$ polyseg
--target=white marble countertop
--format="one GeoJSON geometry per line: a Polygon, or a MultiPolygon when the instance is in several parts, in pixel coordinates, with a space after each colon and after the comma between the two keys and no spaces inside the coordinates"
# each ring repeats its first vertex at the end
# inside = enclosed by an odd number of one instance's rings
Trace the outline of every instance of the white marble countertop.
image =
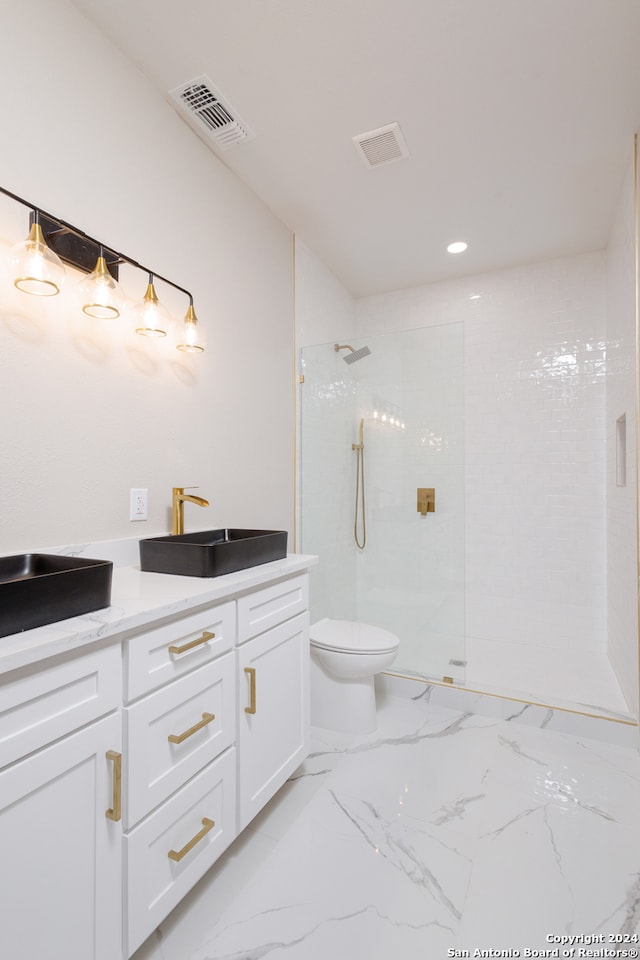
{"type": "Polygon", "coordinates": [[[111,606],[88,614],[0,638],[0,673],[5,673],[43,660],[149,624],[153,622],[203,605],[225,600],[269,582],[307,570],[318,562],[316,556],[290,554],[286,558],[215,578],[202,578],[142,572],[138,563],[121,563],[132,559],[132,545],[124,541],[45,549],[37,552],[84,556],[114,560],[111,606]]]}

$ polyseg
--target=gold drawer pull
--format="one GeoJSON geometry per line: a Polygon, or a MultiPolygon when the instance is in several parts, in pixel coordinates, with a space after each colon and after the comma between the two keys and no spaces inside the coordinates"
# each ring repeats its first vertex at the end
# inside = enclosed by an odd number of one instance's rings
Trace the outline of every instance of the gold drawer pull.
{"type": "Polygon", "coordinates": [[[178,863],[198,842],[200,842],[206,835],[215,825],[215,821],[211,820],[207,818],[203,818],[202,821],[203,828],[179,851],[172,850],[168,851],[168,858],[178,863]]]}
{"type": "Polygon", "coordinates": [[[106,759],[114,762],[113,796],[113,806],[105,811],[105,816],[109,819],[115,821],[120,821],[122,813],[122,755],[114,751],[110,750],[106,752],[106,759]]]}
{"type": "Polygon", "coordinates": [[[195,640],[181,646],[171,645],[167,648],[170,654],[180,654],[203,644],[215,638],[216,634],[212,632],[203,631],[202,636],[195,640]]]}
{"type": "Polygon", "coordinates": [[[208,713],[202,713],[202,720],[197,723],[193,726],[179,735],[169,735],[167,740],[171,743],[179,744],[203,728],[208,724],[215,720],[215,715],[208,713]]]}
{"type": "Polygon", "coordinates": [[[246,714],[256,714],[256,669],[251,667],[245,667],[244,672],[250,676],[250,706],[244,708],[246,714]]]}

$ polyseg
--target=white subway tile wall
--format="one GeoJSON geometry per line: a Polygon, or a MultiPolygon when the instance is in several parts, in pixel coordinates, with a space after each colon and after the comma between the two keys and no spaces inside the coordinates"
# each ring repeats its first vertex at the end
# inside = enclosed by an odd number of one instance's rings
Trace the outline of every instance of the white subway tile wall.
{"type": "Polygon", "coordinates": [[[467,462],[466,479],[467,527],[467,636],[531,645],[580,648],[604,646],[606,633],[604,442],[605,350],[603,264],[601,253],[527,268],[502,275],[482,299],[479,314],[467,322],[466,391],[467,462]]]}
{"type": "Polygon", "coordinates": [[[635,392],[636,386],[635,363],[635,276],[633,178],[633,167],[631,163],[622,188],[617,216],[611,234],[606,257],[607,331],[607,374],[606,407],[607,462],[606,479],[607,505],[607,529],[608,653],[616,675],[632,712],[638,716],[638,673],[637,644],[632,643],[638,632],[638,615],[636,595],[637,560],[636,523],[636,451],[635,392]],[[626,486],[618,486],[616,472],[616,423],[624,415],[625,419],[626,441],[626,486]]]}

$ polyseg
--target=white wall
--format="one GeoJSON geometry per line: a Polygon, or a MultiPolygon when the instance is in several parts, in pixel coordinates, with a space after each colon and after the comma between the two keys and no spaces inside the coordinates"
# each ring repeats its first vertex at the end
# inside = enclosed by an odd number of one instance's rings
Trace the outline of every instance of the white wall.
{"type": "Polygon", "coordinates": [[[606,416],[607,452],[606,488],[607,492],[607,578],[608,600],[608,649],[611,662],[631,710],[638,714],[638,615],[636,585],[637,569],[636,478],[636,379],[634,358],[636,346],[635,251],[633,160],[631,156],[608,244],[606,261],[607,323],[607,393],[606,416]],[[617,485],[622,478],[616,473],[616,421],[624,415],[626,422],[626,486],[617,485]]]}
{"type": "MultiPolygon", "coordinates": [[[[125,323],[80,322],[70,291],[77,277],[70,276],[57,304],[12,292],[5,282],[0,295],[0,394],[2,405],[0,456],[0,550],[4,552],[62,543],[147,535],[167,530],[172,485],[196,484],[213,505],[208,511],[186,505],[186,529],[233,524],[292,529],[294,414],[291,380],[293,349],[292,244],[290,232],[216,158],[129,62],[66,0],[4,0],[0,38],[0,88],[2,92],[2,185],[194,292],[197,314],[208,329],[208,351],[201,357],[183,356],[165,343],[145,342],[125,323]],[[129,487],[148,487],[151,517],[147,523],[128,522],[129,487]]],[[[13,202],[0,204],[0,238],[10,244],[26,237],[28,211],[13,202]]],[[[125,266],[122,281],[138,297],[143,295],[147,277],[125,266]]],[[[183,316],[188,302],[158,283],[158,292],[183,316]]]]}
{"type": "Polygon", "coordinates": [[[296,235],[295,242],[295,307],[296,345],[299,350],[310,345],[325,343],[344,342],[345,334],[353,330],[355,313],[355,299],[307,245],[296,235]]]}
{"type": "Polygon", "coordinates": [[[604,406],[605,372],[603,255],[595,253],[362,299],[357,303],[357,333],[394,330],[460,320],[465,322],[466,636],[520,644],[567,648],[604,647],[606,634],[604,455],[604,406]]]}

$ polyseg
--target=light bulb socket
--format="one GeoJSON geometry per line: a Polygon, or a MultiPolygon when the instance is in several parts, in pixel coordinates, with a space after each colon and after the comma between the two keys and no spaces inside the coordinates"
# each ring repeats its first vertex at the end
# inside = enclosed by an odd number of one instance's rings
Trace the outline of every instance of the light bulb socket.
{"type": "Polygon", "coordinates": [[[46,244],[41,225],[39,219],[35,219],[31,226],[26,242],[29,245],[35,245],[39,244],[45,246],[46,244]]]}
{"type": "Polygon", "coordinates": [[[152,279],[150,279],[144,296],[144,300],[155,305],[159,303],[159,300],[152,279]]]}

